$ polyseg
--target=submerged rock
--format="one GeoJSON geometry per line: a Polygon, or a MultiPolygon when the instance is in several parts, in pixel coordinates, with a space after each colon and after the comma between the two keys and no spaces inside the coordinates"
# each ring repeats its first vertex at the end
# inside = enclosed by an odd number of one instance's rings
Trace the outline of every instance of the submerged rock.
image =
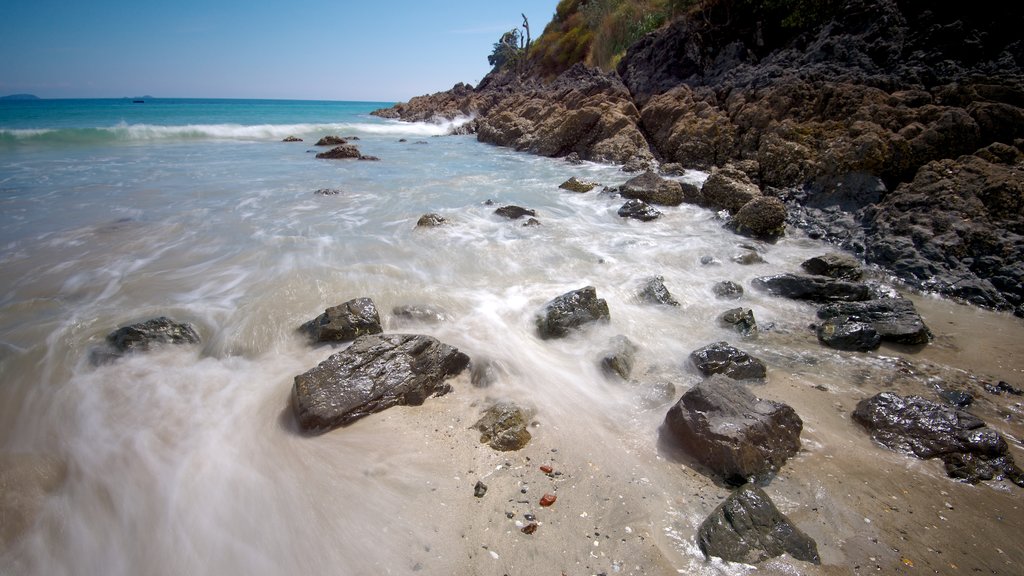
{"type": "Polygon", "coordinates": [[[342,144],[327,151],[316,154],[316,158],[321,159],[358,159],[363,157],[356,146],[348,144],[342,144]]]}
{"type": "Polygon", "coordinates": [[[750,283],[754,287],[772,295],[794,299],[818,302],[856,301],[870,300],[875,295],[867,284],[855,283],[818,276],[785,273],[776,275],[756,278],[750,283]]]}
{"type": "Polygon", "coordinates": [[[301,325],[299,330],[307,334],[313,343],[345,342],[363,335],[378,334],[383,331],[378,312],[371,298],[361,297],[327,309],[320,316],[301,325]]]}
{"type": "Polygon", "coordinates": [[[619,188],[620,195],[625,198],[640,200],[646,203],[669,206],[675,206],[687,201],[696,204],[698,192],[695,187],[684,188],[683,184],[677,181],[664,178],[651,171],[647,171],[642,174],[632,178],[619,188]]]}
{"type": "Polygon", "coordinates": [[[443,309],[438,307],[427,305],[402,305],[393,307],[392,312],[395,318],[403,321],[430,324],[437,324],[445,321],[449,319],[448,313],[443,309]]]}
{"type": "Polygon", "coordinates": [[[501,451],[511,451],[518,450],[526,446],[531,439],[531,435],[527,428],[531,416],[521,408],[510,402],[499,402],[485,411],[480,419],[470,427],[481,432],[480,442],[488,444],[491,448],[501,451]]]}
{"type": "Polygon", "coordinates": [[[815,564],[821,564],[815,541],[804,533],[779,511],[764,491],[752,484],[747,484],[732,493],[699,527],[697,537],[699,547],[707,557],[718,557],[731,562],[754,564],[787,553],[794,558],[815,564]]]}
{"type": "Polygon", "coordinates": [[[499,360],[487,358],[479,358],[472,360],[470,378],[472,386],[479,388],[486,388],[496,383],[509,374],[509,370],[505,363],[499,360]]]}
{"type": "Polygon", "coordinates": [[[877,349],[881,342],[881,338],[872,325],[846,316],[838,316],[829,318],[817,326],[816,333],[819,342],[829,347],[840,350],[865,352],[877,349]]]}
{"type": "Polygon", "coordinates": [[[756,397],[746,386],[722,375],[715,375],[687,391],[667,413],[665,422],[673,437],[688,455],[711,472],[713,476],[729,485],[741,485],[749,481],[767,484],[787,459],[799,452],[802,421],[792,408],[784,404],[756,397]]]}
{"type": "Polygon", "coordinates": [[[680,307],[680,304],[672,295],[664,285],[664,278],[661,276],[655,276],[648,279],[644,284],[637,297],[641,303],[672,306],[680,307]]]}
{"type": "Polygon", "coordinates": [[[540,337],[546,339],[564,337],[572,331],[590,323],[599,322],[607,322],[611,319],[606,300],[597,297],[596,290],[592,285],[563,294],[548,302],[536,318],[536,323],[540,337]]]}
{"type": "Polygon", "coordinates": [[[642,221],[651,221],[663,216],[662,212],[641,200],[635,199],[631,199],[621,206],[617,212],[620,217],[636,219],[642,221]]]}
{"type": "Polygon", "coordinates": [[[762,361],[722,341],[707,345],[692,352],[689,357],[693,363],[704,376],[710,376],[716,374],[721,374],[733,379],[758,379],[766,377],[766,367],[762,361]]]}
{"type": "Polygon", "coordinates": [[[139,323],[124,326],[108,334],[105,338],[107,348],[94,351],[92,355],[92,361],[96,364],[112,361],[126,354],[148,351],[158,346],[169,345],[196,344],[200,343],[200,337],[194,328],[189,323],[180,323],[166,317],[159,317],[139,323]]]}
{"type": "Polygon", "coordinates": [[[912,454],[922,459],[942,458],[949,476],[971,483],[1005,477],[1024,488],[1024,474],[1015,464],[1004,439],[999,433],[985,426],[984,422],[972,415],[948,405],[927,400],[918,396],[903,397],[891,392],[884,392],[860,401],[853,412],[853,419],[869,431],[873,440],[893,450],[912,454]]]}
{"type": "Polygon", "coordinates": [[[593,190],[599,183],[582,181],[578,179],[574,176],[561,184],[559,188],[573,192],[582,193],[591,192],[589,191],[593,190]]]}
{"type": "Polygon", "coordinates": [[[857,302],[836,303],[823,306],[817,312],[818,317],[824,319],[847,317],[854,321],[870,324],[882,340],[906,344],[927,344],[931,337],[931,333],[916,310],[912,300],[901,298],[883,298],[857,302]]]}
{"type": "Polygon", "coordinates": [[[500,207],[494,211],[495,214],[508,219],[515,220],[525,216],[533,217],[537,216],[534,210],[512,205],[500,207]]]}
{"type": "Polygon", "coordinates": [[[813,257],[801,263],[801,267],[807,272],[811,274],[852,281],[859,281],[864,274],[859,260],[851,255],[844,253],[833,252],[819,256],[813,257]]]}
{"type": "Polygon", "coordinates": [[[446,394],[452,388],[445,380],[460,373],[469,364],[469,357],[455,348],[429,336],[419,335],[390,334],[360,336],[346,349],[332,355],[316,367],[295,377],[292,395],[292,407],[299,426],[304,432],[321,433],[397,405],[421,405],[428,397],[446,394]]]}
{"type": "Polygon", "coordinates": [[[293,135],[290,135],[283,139],[282,142],[303,142],[303,139],[297,137],[293,135]]]}
{"type": "Polygon", "coordinates": [[[743,296],[744,291],[741,285],[731,281],[722,281],[717,283],[712,287],[712,291],[716,297],[723,299],[737,299],[743,296]]]}
{"type": "Polygon", "coordinates": [[[338,146],[342,145],[347,144],[346,139],[340,137],[335,135],[329,135],[323,137],[318,140],[315,146],[338,146]]]}
{"type": "Polygon", "coordinates": [[[416,227],[437,227],[448,223],[448,220],[441,216],[435,213],[429,213],[421,216],[416,223],[416,227]]]}
{"type": "Polygon", "coordinates": [[[603,372],[608,375],[616,375],[624,380],[628,380],[633,370],[637,348],[635,344],[627,337],[623,335],[618,335],[611,340],[608,348],[603,355],[600,362],[603,372]]]}
{"type": "Polygon", "coordinates": [[[734,308],[722,313],[718,318],[720,325],[733,328],[743,337],[749,337],[756,336],[758,332],[758,327],[752,310],[748,308],[734,308]]]}

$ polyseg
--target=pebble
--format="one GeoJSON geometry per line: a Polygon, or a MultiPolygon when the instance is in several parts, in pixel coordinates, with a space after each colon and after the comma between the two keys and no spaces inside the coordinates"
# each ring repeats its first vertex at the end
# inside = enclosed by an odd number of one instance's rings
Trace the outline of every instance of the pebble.
{"type": "Polygon", "coordinates": [[[540,471],[541,471],[546,474],[550,474],[554,471],[552,467],[547,465],[542,465],[544,466],[540,466],[540,471]]]}
{"type": "Polygon", "coordinates": [[[478,498],[482,498],[486,494],[488,487],[482,481],[478,481],[474,487],[474,496],[478,498]]]}
{"type": "Polygon", "coordinates": [[[534,533],[537,530],[538,526],[536,523],[532,523],[528,525],[527,525],[521,529],[522,532],[529,535],[534,533]]]}
{"type": "Polygon", "coordinates": [[[557,499],[557,496],[549,493],[546,493],[540,500],[539,504],[543,507],[548,507],[554,504],[557,499]]]}

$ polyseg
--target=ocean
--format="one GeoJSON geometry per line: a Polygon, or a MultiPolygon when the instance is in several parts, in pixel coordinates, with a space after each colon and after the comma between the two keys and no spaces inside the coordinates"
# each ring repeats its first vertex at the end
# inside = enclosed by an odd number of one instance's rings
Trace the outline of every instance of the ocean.
{"type": "MultiPolygon", "coordinates": [[[[821,348],[807,326],[815,321],[812,305],[769,297],[749,288],[754,277],[791,270],[830,248],[795,231],[772,245],[723,231],[721,216],[694,206],[665,207],[659,220],[644,223],[617,216],[623,200],[598,188],[583,195],[558,188],[570,176],[616,187],[631,176],[612,166],[544,158],[479,143],[473,136],[445,136],[453,122],[407,124],[368,115],[388,103],[161,99],[0,101],[0,451],[6,518],[0,534],[0,574],[500,574],[504,573],[747,574],[751,568],[703,559],[694,531],[728,492],[689,467],[660,439],[660,425],[670,404],[700,379],[686,359],[691,350],[723,339],[767,360],[770,380],[756,393],[792,404],[805,421],[804,448],[771,487],[772,496],[819,544],[825,565],[842,566],[878,553],[868,540],[896,519],[864,524],[868,506],[840,480],[863,474],[865,462],[883,460],[891,483],[912,475],[927,496],[944,489],[959,508],[962,486],[907,456],[879,450],[847,417],[872,375],[890,372],[898,358],[984,360],[1002,349],[981,337],[1003,330],[1019,343],[1020,327],[1010,318],[919,295],[913,296],[941,338],[924,353],[886,347],[878,354],[842,353],[821,348]],[[418,407],[397,407],[314,438],[297,433],[288,403],[294,376],[314,367],[337,349],[309,346],[296,328],[325,309],[360,296],[374,299],[386,331],[430,334],[497,368],[493,385],[476,389],[465,374],[453,380],[454,392],[418,407]],[[159,316],[192,323],[203,339],[199,346],[171,347],[94,366],[90,354],[115,328],[159,316]],[[560,341],[540,340],[532,319],[546,301],[589,284],[608,302],[612,320],[560,341]],[[532,443],[521,452],[495,453],[469,428],[485,406],[508,399],[533,410],[532,443]],[[597,360],[620,333],[638,345],[637,367],[629,383],[605,377],[597,360]],[[317,160],[314,142],[325,134],[343,136],[379,161],[317,160]],[[723,310],[749,306],[766,331],[746,341],[716,321],[723,310]],[[659,275],[681,306],[651,306],[636,298],[641,284],[659,275]],[[443,323],[410,323],[392,311],[405,304],[442,309],[443,323]],[[497,217],[493,210],[508,203],[536,210],[537,227],[497,217]],[[727,279],[748,289],[737,302],[717,299],[711,287],[727,279]],[[415,225],[425,213],[438,213],[449,223],[426,230],[415,225]],[[540,518],[536,535],[519,532],[525,512],[540,518]],[[558,503],[542,511],[534,502],[546,491],[557,491],[558,503]],[[745,266],[733,259],[754,250],[765,262],[745,266]],[[472,496],[479,478],[492,487],[483,499],[472,496]],[[553,463],[559,476],[536,474],[539,463],[553,463]],[[946,336],[941,322],[956,320],[957,333],[946,336]]],[[[837,573],[784,558],[766,564],[779,573],[837,573]]],[[[676,178],[699,185],[707,175],[689,171],[676,178]]],[[[993,506],[1013,496],[992,491],[993,506]]]]}

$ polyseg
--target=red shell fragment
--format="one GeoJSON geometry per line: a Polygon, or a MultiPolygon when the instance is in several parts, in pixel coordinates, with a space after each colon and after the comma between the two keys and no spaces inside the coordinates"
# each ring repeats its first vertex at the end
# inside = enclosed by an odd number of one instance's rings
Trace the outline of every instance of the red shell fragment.
{"type": "Polygon", "coordinates": [[[551,466],[547,465],[542,465],[544,466],[540,466],[540,470],[544,473],[546,474],[550,474],[553,472],[553,468],[551,466]]]}
{"type": "Polygon", "coordinates": [[[538,526],[536,523],[530,523],[521,529],[522,532],[529,535],[534,533],[537,530],[538,526]]]}
{"type": "Polygon", "coordinates": [[[539,503],[543,507],[548,507],[554,504],[558,496],[551,494],[547,493],[541,498],[539,503]]]}

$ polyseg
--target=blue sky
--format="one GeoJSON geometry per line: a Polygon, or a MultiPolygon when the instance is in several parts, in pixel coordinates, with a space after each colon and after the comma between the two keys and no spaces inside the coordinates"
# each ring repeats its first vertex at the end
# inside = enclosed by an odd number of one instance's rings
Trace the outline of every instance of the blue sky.
{"type": "Polygon", "coordinates": [[[522,23],[521,11],[530,19],[531,33],[536,39],[553,15],[558,0],[435,0],[333,0],[251,0],[244,2],[212,0],[6,0],[0,3],[0,94],[31,93],[45,98],[130,96],[260,98],[402,101],[416,95],[444,90],[461,81],[476,84],[488,71],[487,56],[502,33],[522,23]]]}

